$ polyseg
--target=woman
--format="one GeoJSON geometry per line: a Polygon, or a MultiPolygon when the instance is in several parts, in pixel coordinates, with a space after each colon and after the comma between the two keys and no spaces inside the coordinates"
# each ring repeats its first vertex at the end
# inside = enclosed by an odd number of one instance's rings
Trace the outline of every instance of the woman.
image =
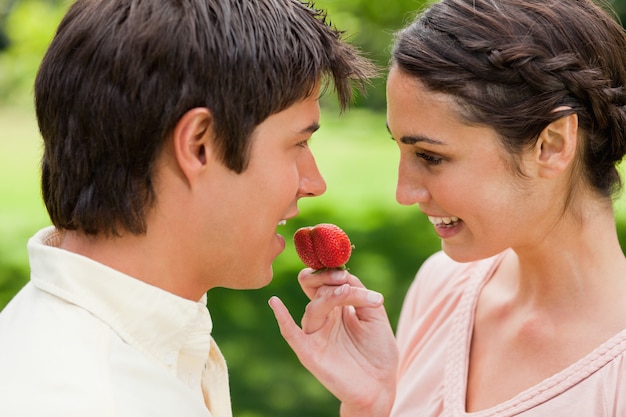
{"type": "MultiPolygon", "coordinates": [[[[387,85],[389,130],[401,150],[396,198],[400,204],[417,205],[429,217],[442,241],[442,252],[431,257],[420,270],[406,298],[397,330],[399,361],[393,416],[510,416],[626,416],[626,261],[617,237],[611,199],[622,187],[617,168],[626,150],[626,39],[622,29],[605,9],[589,0],[444,0],[431,6],[397,36],[387,85]]],[[[322,276],[313,278],[304,272],[300,282],[313,300],[302,323],[312,320],[319,324],[287,339],[306,365],[312,362],[301,346],[331,326],[348,328],[335,313],[345,302],[328,290],[333,282],[322,276]]],[[[381,392],[391,392],[387,376],[376,381],[381,392]]],[[[371,360],[384,358],[383,350],[363,353],[371,360]]],[[[373,340],[380,346],[385,334],[381,329],[373,340]]],[[[364,336],[354,342],[355,348],[368,345],[364,336]]],[[[321,365],[307,366],[318,375],[321,365]]]]}

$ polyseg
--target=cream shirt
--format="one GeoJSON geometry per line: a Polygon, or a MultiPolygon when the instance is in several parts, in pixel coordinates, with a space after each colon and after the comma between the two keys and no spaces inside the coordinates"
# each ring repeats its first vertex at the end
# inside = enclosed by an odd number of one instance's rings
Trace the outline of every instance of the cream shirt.
{"type": "Polygon", "coordinates": [[[574,364],[520,393],[509,400],[488,409],[471,413],[465,412],[465,398],[470,346],[476,305],[481,290],[491,277],[506,252],[492,258],[476,262],[456,263],[440,251],[425,262],[406,297],[398,326],[397,337],[400,355],[397,395],[391,417],[510,417],[514,416],[533,417],[626,417],[626,330],[621,331],[574,364]]]}
{"type": "Polygon", "coordinates": [[[14,298],[0,314],[0,416],[49,417],[231,417],[227,372],[224,360],[211,335],[212,321],[206,306],[206,296],[197,302],[187,300],[128,276],[85,257],[57,248],[63,235],[50,226],[37,233],[28,243],[32,279],[14,298]]]}

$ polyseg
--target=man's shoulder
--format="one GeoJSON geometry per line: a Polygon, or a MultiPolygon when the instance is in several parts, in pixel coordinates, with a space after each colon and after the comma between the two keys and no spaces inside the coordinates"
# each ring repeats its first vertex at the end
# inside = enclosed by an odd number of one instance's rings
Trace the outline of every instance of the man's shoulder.
{"type": "Polygon", "coordinates": [[[33,416],[37,415],[60,416],[75,416],[82,412],[92,416],[107,416],[114,415],[106,411],[106,402],[101,399],[107,383],[105,368],[106,347],[102,336],[94,338],[94,333],[86,323],[86,317],[74,306],[59,301],[42,292],[31,284],[27,284],[13,299],[0,314],[0,372],[3,376],[0,380],[0,415],[33,416]]]}
{"type": "Polygon", "coordinates": [[[58,381],[69,381],[75,377],[77,386],[81,378],[88,374],[94,373],[96,368],[104,366],[110,344],[110,339],[114,336],[106,326],[88,312],[66,301],[51,295],[29,283],[13,299],[0,314],[0,370],[3,375],[11,374],[20,379],[24,373],[29,374],[32,381],[51,379],[58,381]]]}
{"type": "Polygon", "coordinates": [[[155,416],[184,415],[205,417],[209,415],[205,407],[177,377],[154,360],[146,353],[128,344],[104,322],[80,307],[46,293],[32,285],[27,285],[0,314],[0,410],[0,416],[89,416],[94,417],[150,415],[155,416]]]}

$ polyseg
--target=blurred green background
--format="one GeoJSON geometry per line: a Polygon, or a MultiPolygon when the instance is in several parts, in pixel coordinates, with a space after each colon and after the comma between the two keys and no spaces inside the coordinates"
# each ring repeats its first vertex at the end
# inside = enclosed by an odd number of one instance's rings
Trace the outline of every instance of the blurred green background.
{"type": "MultiPolygon", "coordinates": [[[[322,129],[314,135],[311,145],[328,185],[328,192],[319,198],[300,200],[300,217],[279,228],[287,239],[287,249],[274,263],[275,278],[267,288],[252,291],[210,290],[209,305],[214,321],[214,335],[229,363],[234,415],[240,417],[275,416],[298,416],[305,417],[338,415],[338,403],[299,363],[280,335],[267,301],[272,294],[280,296],[298,320],[307,301],[297,285],[296,277],[302,265],[295,254],[291,237],[298,227],[324,222],[336,223],[346,230],[356,247],[348,266],[367,286],[385,294],[387,312],[395,329],[404,293],[423,260],[439,248],[440,244],[426,218],[415,207],[401,207],[395,201],[397,150],[385,128],[384,76],[374,82],[366,97],[359,97],[352,110],[340,117],[330,95],[323,103],[322,129]]],[[[68,2],[49,0],[0,0],[0,310],[28,280],[26,241],[36,231],[49,223],[39,192],[38,174],[41,146],[32,104],[32,86],[37,67],[67,6],[68,2]]],[[[386,66],[393,32],[410,21],[423,2],[418,0],[373,1],[369,0],[319,0],[315,4],[328,10],[332,22],[347,33],[347,37],[382,67],[386,66]]],[[[623,199],[616,201],[621,242],[626,242],[623,199]]],[[[613,4],[623,17],[626,12],[626,0],[619,0],[613,4]]]]}

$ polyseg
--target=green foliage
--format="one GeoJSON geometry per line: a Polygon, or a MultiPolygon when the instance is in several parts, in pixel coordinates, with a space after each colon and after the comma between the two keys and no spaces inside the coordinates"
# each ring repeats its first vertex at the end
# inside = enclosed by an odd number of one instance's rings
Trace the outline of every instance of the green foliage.
{"type": "MultiPolygon", "coordinates": [[[[361,49],[369,57],[381,67],[383,73],[380,78],[373,80],[366,97],[358,97],[354,106],[382,110],[385,106],[385,76],[390,54],[390,46],[395,32],[409,23],[415,16],[429,1],[425,0],[405,0],[383,1],[359,0],[316,0],[314,5],[327,11],[331,22],[345,32],[346,38],[361,49]]],[[[0,102],[7,102],[8,98],[19,99],[27,97],[32,88],[32,82],[37,66],[54,31],[69,3],[61,0],[18,0],[17,5],[9,15],[7,30],[11,43],[10,48],[0,54],[0,102]]],[[[615,8],[622,20],[626,20],[626,0],[609,0],[610,4],[615,8]]],[[[3,4],[11,0],[0,0],[0,13],[3,4]]]]}
{"type": "MultiPolygon", "coordinates": [[[[9,15],[6,28],[11,47],[0,53],[0,102],[28,98],[37,67],[53,34],[69,3],[64,1],[38,0],[19,0],[9,15]]],[[[365,0],[318,0],[315,5],[328,11],[331,22],[346,33],[346,38],[359,47],[384,70],[389,60],[389,48],[394,32],[410,21],[416,10],[422,6],[425,0],[395,0],[391,2],[380,2],[365,0]]],[[[366,96],[357,99],[356,106],[364,106],[380,110],[385,106],[384,76],[374,81],[366,96]]],[[[0,13],[4,0],[0,0],[0,13]]]]}
{"type": "Polygon", "coordinates": [[[610,6],[614,8],[618,16],[621,21],[622,25],[626,22],[626,0],[609,0],[610,6]]]}
{"type": "Polygon", "coordinates": [[[34,231],[48,223],[46,214],[39,195],[38,169],[40,154],[40,145],[34,116],[29,109],[0,107],[0,123],[2,135],[0,139],[0,237],[0,306],[1,310],[9,300],[28,280],[29,272],[25,247],[26,241],[34,231]]]}
{"type": "Polygon", "coordinates": [[[366,97],[357,100],[356,105],[378,110],[385,109],[385,75],[390,56],[390,48],[395,32],[403,27],[413,19],[417,10],[421,9],[427,0],[405,0],[383,1],[359,0],[317,0],[314,5],[327,11],[331,22],[345,33],[345,38],[357,46],[382,69],[383,76],[373,81],[366,97]]]}
{"type": "Polygon", "coordinates": [[[58,3],[46,1],[20,0],[14,7],[8,17],[6,30],[9,41],[9,47],[0,54],[0,102],[28,102],[32,101],[30,94],[38,66],[65,10],[65,6],[58,3]]]}

